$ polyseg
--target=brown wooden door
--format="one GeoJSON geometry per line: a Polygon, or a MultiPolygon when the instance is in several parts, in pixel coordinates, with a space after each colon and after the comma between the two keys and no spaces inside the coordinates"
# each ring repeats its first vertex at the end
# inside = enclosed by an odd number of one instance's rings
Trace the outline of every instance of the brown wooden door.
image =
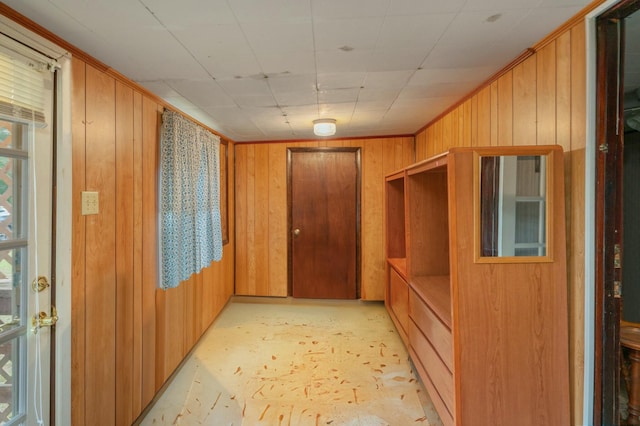
{"type": "Polygon", "coordinates": [[[359,149],[343,148],[296,149],[292,148],[288,150],[290,218],[289,224],[290,240],[290,295],[301,298],[352,299],[358,298],[359,202],[359,162],[360,156],[359,149]]]}

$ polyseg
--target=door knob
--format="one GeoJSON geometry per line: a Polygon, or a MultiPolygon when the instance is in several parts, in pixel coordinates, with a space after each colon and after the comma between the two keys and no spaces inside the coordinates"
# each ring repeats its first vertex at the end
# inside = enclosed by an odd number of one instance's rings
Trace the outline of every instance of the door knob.
{"type": "Polygon", "coordinates": [[[300,232],[301,232],[300,229],[297,228],[293,230],[294,237],[295,236],[299,236],[300,232]]]}

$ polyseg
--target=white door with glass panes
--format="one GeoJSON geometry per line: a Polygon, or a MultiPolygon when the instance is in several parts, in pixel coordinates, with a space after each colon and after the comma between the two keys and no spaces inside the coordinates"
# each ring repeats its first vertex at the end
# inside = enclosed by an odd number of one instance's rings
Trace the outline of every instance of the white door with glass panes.
{"type": "Polygon", "coordinates": [[[0,41],[0,424],[48,425],[49,419],[51,366],[50,361],[53,328],[57,317],[51,301],[52,173],[53,121],[53,75],[51,63],[37,54],[30,55],[24,46],[14,46],[11,41],[1,36],[0,41]]]}

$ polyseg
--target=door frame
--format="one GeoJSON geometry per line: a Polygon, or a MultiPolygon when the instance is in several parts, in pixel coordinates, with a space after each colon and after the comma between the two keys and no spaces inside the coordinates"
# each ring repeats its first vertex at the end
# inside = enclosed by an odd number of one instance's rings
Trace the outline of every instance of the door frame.
{"type": "Polygon", "coordinates": [[[362,171],[361,164],[361,147],[287,147],[287,257],[288,285],[287,294],[290,298],[293,294],[293,252],[292,197],[292,161],[293,153],[320,153],[335,152],[355,153],[356,169],[356,276],[356,300],[361,298],[361,192],[362,171]]]}
{"type": "MultiPolygon", "coordinates": [[[[593,424],[619,424],[620,340],[621,299],[615,284],[621,282],[623,264],[616,266],[615,257],[621,257],[623,228],[622,204],[624,128],[623,123],[624,53],[624,18],[640,9],[640,0],[625,0],[614,5],[595,17],[595,42],[591,49],[596,49],[595,90],[595,138],[593,148],[587,155],[593,155],[595,172],[592,176],[594,187],[594,246],[593,355],[593,424]],[[616,255],[616,245],[620,250],[616,255]]],[[[590,385],[585,379],[585,388],[590,385]]],[[[585,362],[585,371],[589,366],[585,362]]],[[[590,327],[587,321],[585,328],[590,327]]]]}

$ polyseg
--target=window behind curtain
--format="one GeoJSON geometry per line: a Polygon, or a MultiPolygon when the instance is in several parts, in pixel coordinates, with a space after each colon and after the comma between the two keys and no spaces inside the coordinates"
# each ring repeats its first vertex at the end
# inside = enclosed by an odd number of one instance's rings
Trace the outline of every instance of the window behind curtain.
{"type": "Polygon", "coordinates": [[[207,130],[172,111],[165,111],[163,115],[161,137],[160,202],[161,288],[176,288],[180,283],[222,257],[222,240],[220,210],[220,138],[207,130]]]}

